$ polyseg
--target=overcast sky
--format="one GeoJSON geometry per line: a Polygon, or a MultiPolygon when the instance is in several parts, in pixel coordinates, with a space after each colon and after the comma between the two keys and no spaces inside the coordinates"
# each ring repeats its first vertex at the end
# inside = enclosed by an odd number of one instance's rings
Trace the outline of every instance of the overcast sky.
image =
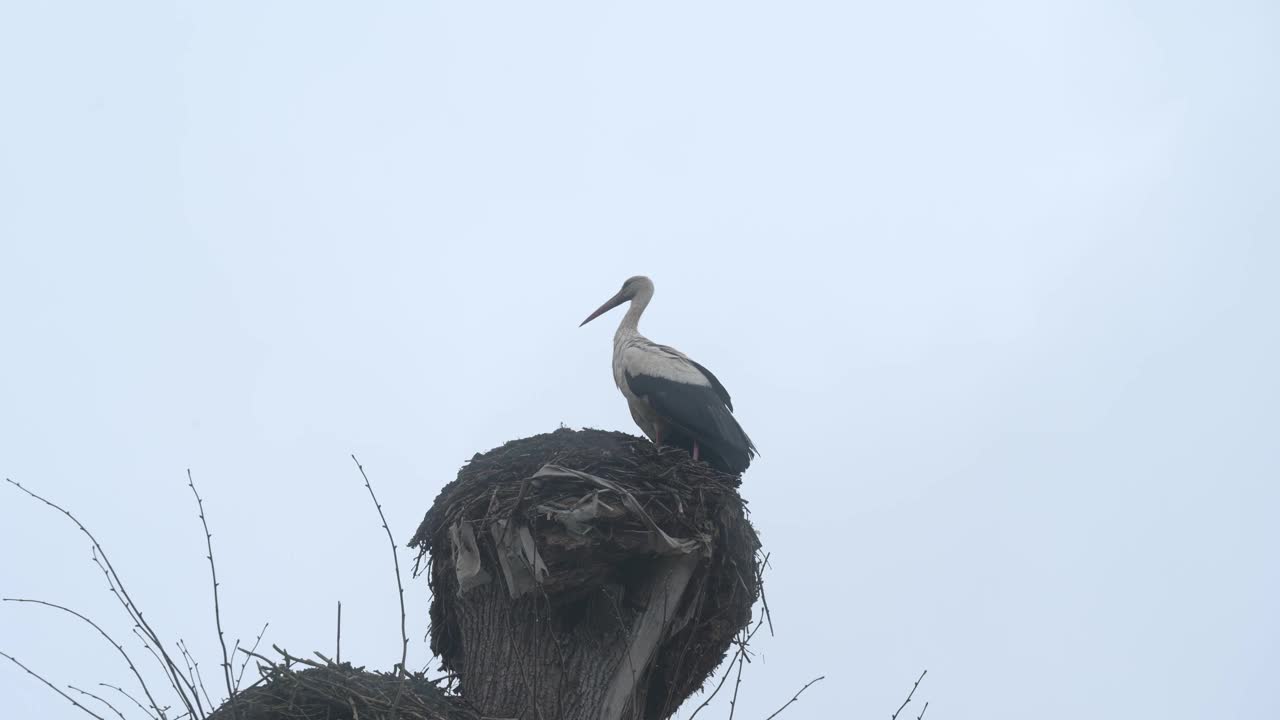
{"type": "MultiPolygon", "coordinates": [[[[202,539],[184,475],[189,467],[207,500],[229,638],[256,635],[301,654],[332,650],[335,603],[343,601],[343,659],[387,669],[398,659],[399,617],[387,543],[348,454],[366,464],[398,540],[407,540],[440,488],[473,453],[564,424],[636,431],[609,372],[613,314],[581,330],[576,325],[632,274],[650,274],[658,289],[641,330],[710,366],[732,391],[740,420],[763,451],[743,485],[772,563],[767,585],[777,636],[758,641],[736,715],[762,720],[809,679],[824,674],[787,716],[887,718],[923,668],[931,718],[1141,718],[1278,717],[1280,660],[1280,379],[1280,6],[1267,2],[595,3],[5,3],[0,15],[0,472],[66,504],[99,536],[152,624],[170,641],[185,637],[211,677],[219,661],[202,539]]],[[[71,523],[9,487],[0,487],[0,592],[69,604],[124,639],[130,631],[71,523]]],[[[41,607],[0,605],[0,647],[59,683],[129,682],[126,668],[91,629],[41,607]]],[[[0,669],[6,717],[79,718],[65,701],[6,662],[0,669]]],[[[425,579],[408,582],[413,666],[428,663],[425,579]]]]}

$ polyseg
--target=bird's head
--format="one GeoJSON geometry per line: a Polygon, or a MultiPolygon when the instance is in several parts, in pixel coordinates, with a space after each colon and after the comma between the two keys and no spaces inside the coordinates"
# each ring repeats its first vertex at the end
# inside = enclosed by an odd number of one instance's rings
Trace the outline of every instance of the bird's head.
{"type": "Polygon", "coordinates": [[[580,327],[617,306],[643,295],[647,297],[652,295],[654,284],[647,276],[633,276],[625,281],[621,289],[582,322],[580,327]]]}

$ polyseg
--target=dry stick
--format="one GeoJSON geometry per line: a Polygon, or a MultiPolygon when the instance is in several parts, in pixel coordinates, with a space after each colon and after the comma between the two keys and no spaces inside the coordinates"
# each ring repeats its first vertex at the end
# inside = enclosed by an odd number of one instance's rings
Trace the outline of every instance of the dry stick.
{"type": "Polygon", "coordinates": [[[109,688],[114,690],[130,700],[141,710],[153,720],[157,720],[157,716],[153,714],[135,698],[126,691],[119,687],[108,683],[99,682],[99,686],[109,688]]]}
{"type": "Polygon", "coordinates": [[[113,705],[108,701],[97,695],[72,685],[66,686],[70,689],[92,698],[103,704],[118,716],[122,720],[127,720],[127,718],[113,705]]]}
{"type": "Polygon", "coordinates": [[[767,618],[770,631],[770,637],[774,636],[774,630],[765,592],[765,586],[763,580],[763,570],[768,564],[770,554],[766,553],[761,563],[756,569],[756,576],[757,586],[760,590],[760,594],[765,616],[767,618]]]}
{"type": "MultiPolygon", "coordinates": [[[[182,640],[180,637],[176,645],[180,652],[180,656],[184,661],[186,668],[186,677],[194,682],[196,678],[196,673],[193,667],[193,660],[186,651],[182,640]]],[[[201,683],[197,685],[197,689],[203,689],[201,683]]],[[[204,695],[208,700],[207,690],[204,695]]],[[[209,706],[213,707],[211,701],[209,706]]]]}
{"type": "MultiPolygon", "coordinates": [[[[722,676],[720,681],[713,691],[693,713],[689,716],[688,720],[692,720],[702,709],[706,708],[722,688],[732,670],[733,665],[746,650],[745,645],[739,644],[738,649],[728,665],[725,672],[722,676]]],[[[763,613],[760,619],[747,638],[748,643],[764,621],[763,613]]]]}
{"type": "Polygon", "coordinates": [[[207,554],[211,570],[212,585],[214,602],[215,622],[223,660],[222,664],[225,684],[232,707],[234,717],[238,719],[240,715],[232,675],[232,671],[221,623],[217,576],[211,544],[211,535],[209,531],[202,500],[195,487],[190,469],[187,472],[189,486],[197,502],[199,515],[206,538],[207,554]]]}
{"type": "MultiPolygon", "coordinates": [[[[738,651],[730,661],[728,667],[714,690],[690,716],[689,720],[693,719],[701,710],[708,706],[722,688],[734,664],[738,660],[738,656],[746,651],[745,645],[739,645],[738,651]]],[[[762,609],[761,617],[747,638],[748,643],[764,622],[768,618],[772,635],[772,625],[766,602],[762,609]]],[[[756,569],[757,583],[763,595],[763,568],[767,563],[770,555],[766,554],[760,566],[756,569]]]]}
{"type": "Polygon", "coordinates": [[[731,697],[729,720],[733,720],[734,715],[736,708],[736,702],[740,686],[742,672],[745,661],[745,641],[743,641],[744,652],[739,655],[737,677],[733,696],[731,697]]]}
{"type": "Polygon", "coordinates": [[[250,657],[257,648],[270,623],[265,623],[262,630],[258,635],[250,651],[245,651],[240,647],[240,652],[246,652],[246,656],[237,675],[235,685],[238,693],[244,671],[248,663],[250,657]]]}
{"type": "Polygon", "coordinates": [[[296,663],[302,664],[314,668],[325,668],[326,666],[305,658],[291,655],[288,651],[281,648],[273,643],[272,648],[285,659],[287,664],[296,663]]]}
{"type": "Polygon", "coordinates": [[[776,711],[764,720],[771,720],[793,703],[797,701],[801,694],[810,686],[826,678],[824,676],[820,676],[805,684],[789,701],[776,711]]]}
{"type": "Polygon", "coordinates": [[[916,720],[922,720],[923,717],[929,705],[930,704],[926,701],[921,713],[917,716],[916,720]]]}
{"type": "Polygon", "coordinates": [[[3,602],[31,603],[57,609],[70,614],[78,618],[91,626],[118,651],[125,660],[129,668],[136,678],[153,708],[159,709],[158,703],[156,703],[136,666],[121,644],[117,642],[98,625],[87,617],[69,608],[51,602],[22,598],[3,598],[3,602]]]}
{"type": "Polygon", "coordinates": [[[239,652],[246,654],[246,656],[257,659],[264,663],[266,663],[269,668],[275,668],[277,664],[272,660],[252,650],[246,650],[240,647],[239,652]]]}
{"type": "Polygon", "coordinates": [[[362,476],[382,522],[382,527],[386,532],[392,551],[400,605],[401,621],[402,656],[399,667],[402,676],[407,676],[407,652],[408,640],[406,626],[406,617],[403,588],[394,538],[390,530],[381,506],[377,499],[367,475],[355,455],[351,456],[362,476]]]}
{"type": "Polygon", "coordinates": [[[899,708],[891,715],[891,720],[896,720],[899,714],[906,706],[910,702],[915,691],[922,680],[927,673],[927,669],[922,672],[921,676],[917,679],[908,695],[899,708]]]}
{"type": "Polygon", "coordinates": [[[748,644],[760,626],[759,621],[755,628],[748,634],[739,641],[742,649],[740,656],[739,654],[737,676],[735,684],[734,694],[731,699],[729,720],[732,720],[736,709],[736,702],[740,687],[742,673],[745,662],[749,661],[750,652],[748,648],[748,644]]]}
{"type": "MultiPolygon", "coordinates": [[[[688,719],[691,720],[703,709],[708,706],[723,686],[734,663],[737,659],[737,653],[728,665],[729,669],[722,676],[720,681],[712,692],[694,712],[688,719]]],[[[741,649],[737,651],[740,653],[741,649]]]]}
{"type": "Polygon", "coordinates": [[[0,650],[0,655],[8,659],[18,666],[72,703],[72,704],[86,713],[100,720],[107,720],[93,712],[39,674],[33,671],[12,656],[0,650]]]}
{"type": "Polygon", "coordinates": [[[338,601],[337,606],[337,620],[336,643],[335,657],[338,664],[341,664],[341,618],[342,606],[341,601],[338,601]]]}
{"type": "MultiPolygon", "coordinates": [[[[5,478],[6,482],[16,487],[27,495],[60,512],[73,522],[82,533],[91,540],[94,561],[107,578],[110,589],[121,603],[129,616],[137,626],[141,627],[159,648],[164,657],[165,662],[162,666],[168,679],[190,712],[193,705],[178,680],[182,677],[176,665],[168,655],[155,632],[144,619],[129,595],[103,548],[96,538],[70,511],[32,491],[10,478],[5,478]]],[[[193,695],[195,691],[193,687],[187,686],[193,695]]]]}

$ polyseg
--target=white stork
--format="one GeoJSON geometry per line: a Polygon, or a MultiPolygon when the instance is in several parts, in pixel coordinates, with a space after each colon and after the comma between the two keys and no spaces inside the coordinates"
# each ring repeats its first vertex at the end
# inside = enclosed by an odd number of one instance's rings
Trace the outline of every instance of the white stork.
{"type": "Polygon", "coordinates": [[[614,335],[613,370],[615,382],[627,401],[634,421],[657,446],[668,445],[683,448],[697,461],[700,457],[716,468],[736,475],[745,471],[756,453],[755,446],[732,415],[732,403],[728,391],[708,369],[673,348],[655,343],[638,333],[638,321],[655,293],[653,281],[643,276],[634,276],[625,282],[620,291],[584,320],[581,326],[628,300],[631,304],[614,335]]]}

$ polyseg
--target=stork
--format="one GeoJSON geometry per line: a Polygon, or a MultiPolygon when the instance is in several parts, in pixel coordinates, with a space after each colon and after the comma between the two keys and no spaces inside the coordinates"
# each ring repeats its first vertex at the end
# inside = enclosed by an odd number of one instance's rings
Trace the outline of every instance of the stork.
{"type": "Polygon", "coordinates": [[[705,367],[673,348],[652,342],[638,332],[638,321],[654,295],[654,284],[648,277],[636,276],[628,279],[619,291],[582,322],[580,327],[627,301],[631,304],[615,332],[612,364],[615,383],[626,399],[633,419],[643,432],[658,446],[666,445],[683,448],[696,460],[703,459],[718,469],[735,474],[745,472],[757,449],[733,416],[730,395],[721,382],[705,367]]]}

